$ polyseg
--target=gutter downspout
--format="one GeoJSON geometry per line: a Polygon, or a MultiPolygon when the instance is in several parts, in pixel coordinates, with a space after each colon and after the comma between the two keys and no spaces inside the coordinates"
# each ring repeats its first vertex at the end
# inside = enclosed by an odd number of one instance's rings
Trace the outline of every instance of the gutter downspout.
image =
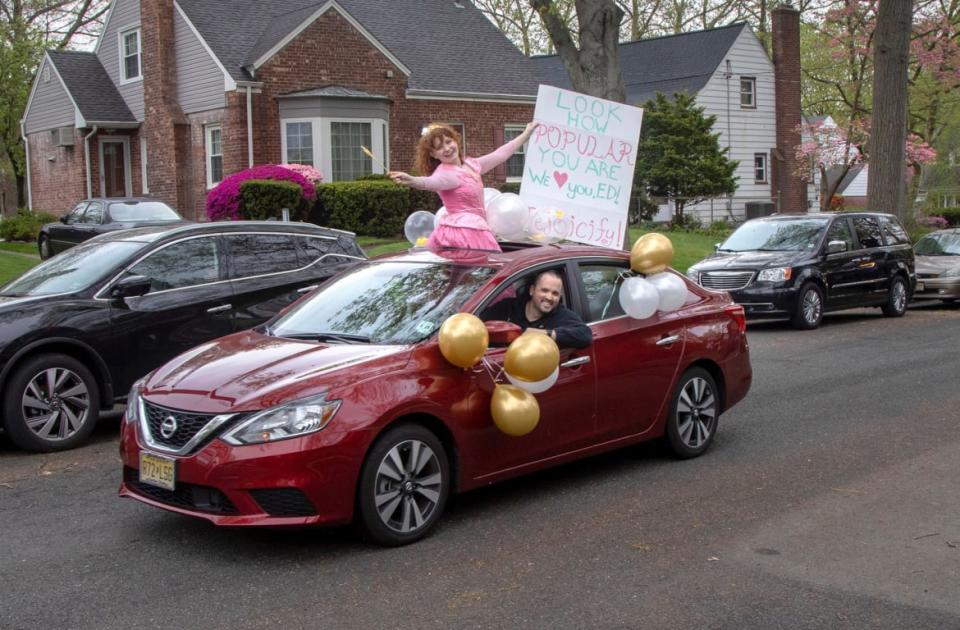
{"type": "Polygon", "coordinates": [[[248,168],[252,168],[254,164],[253,143],[252,132],[253,134],[252,113],[252,87],[248,84],[246,87],[246,100],[247,136],[248,168]]]}
{"type": "Polygon", "coordinates": [[[87,197],[88,199],[93,197],[92,192],[92,177],[90,159],[89,140],[98,130],[98,126],[94,125],[89,133],[84,138],[84,149],[86,173],[86,181],[87,197]]]}
{"type": "Polygon", "coordinates": [[[25,152],[26,172],[27,205],[27,210],[33,211],[32,200],[31,170],[30,168],[30,156],[29,143],[25,131],[24,121],[21,119],[20,124],[21,138],[24,143],[25,152]]]}

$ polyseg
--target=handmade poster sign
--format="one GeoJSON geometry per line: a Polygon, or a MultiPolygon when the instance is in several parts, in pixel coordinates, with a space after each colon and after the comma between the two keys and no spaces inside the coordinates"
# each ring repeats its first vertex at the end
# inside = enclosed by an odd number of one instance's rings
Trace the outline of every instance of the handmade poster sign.
{"type": "Polygon", "coordinates": [[[534,238],[542,236],[616,248],[622,247],[627,226],[628,207],[643,113],[642,109],[540,84],[534,117],[540,124],[530,139],[527,147],[520,196],[529,207],[531,215],[528,230],[534,238]]]}

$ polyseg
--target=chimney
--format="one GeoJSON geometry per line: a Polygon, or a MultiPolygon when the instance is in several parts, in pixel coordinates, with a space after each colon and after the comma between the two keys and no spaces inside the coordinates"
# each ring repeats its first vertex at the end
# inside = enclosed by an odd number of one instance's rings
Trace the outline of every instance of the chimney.
{"type": "Polygon", "coordinates": [[[800,43],[799,12],[786,0],[771,12],[772,26],[773,61],[775,72],[776,149],[773,164],[775,168],[772,193],[775,200],[779,198],[778,212],[807,212],[807,187],[797,174],[799,163],[795,156],[796,148],[801,142],[799,129],[801,122],[801,104],[800,43]]]}

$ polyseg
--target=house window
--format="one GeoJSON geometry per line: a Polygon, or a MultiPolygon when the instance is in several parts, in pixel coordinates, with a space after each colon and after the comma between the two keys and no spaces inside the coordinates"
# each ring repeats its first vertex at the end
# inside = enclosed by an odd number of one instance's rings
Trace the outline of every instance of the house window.
{"type": "Polygon", "coordinates": [[[330,141],[332,169],[331,173],[333,181],[353,180],[373,172],[372,160],[361,150],[361,146],[370,148],[372,133],[370,123],[358,122],[330,122],[330,141]]]}
{"type": "Polygon", "coordinates": [[[141,47],[140,28],[120,33],[120,47],[121,83],[133,81],[141,79],[141,47]]]}
{"type": "Polygon", "coordinates": [[[756,78],[752,77],[740,77],[740,102],[742,108],[756,108],[756,78]]]}
{"type": "MultiPolygon", "coordinates": [[[[524,143],[506,162],[506,175],[507,181],[518,181],[522,179],[526,147],[528,143],[524,143]]],[[[521,135],[525,128],[525,125],[508,125],[504,126],[504,140],[509,141],[521,135]]]]}
{"type": "Polygon", "coordinates": [[[218,125],[213,125],[205,127],[206,143],[206,153],[207,187],[211,188],[223,180],[223,166],[222,143],[221,127],[218,125]]]}
{"type": "Polygon", "coordinates": [[[767,158],[766,154],[759,153],[754,155],[754,171],[755,183],[767,183],[767,158]]]}
{"type": "Polygon", "coordinates": [[[296,164],[314,165],[313,146],[313,124],[310,122],[285,122],[286,147],[286,151],[285,155],[287,163],[296,164]]]}

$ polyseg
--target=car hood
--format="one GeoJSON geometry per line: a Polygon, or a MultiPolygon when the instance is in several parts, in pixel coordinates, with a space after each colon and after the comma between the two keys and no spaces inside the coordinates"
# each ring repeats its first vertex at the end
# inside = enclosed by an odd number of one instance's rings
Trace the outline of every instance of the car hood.
{"type": "Polygon", "coordinates": [[[173,359],[152,373],[144,384],[143,395],[149,402],[169,408],[208,413],[229,413],[262,409],[377,377],[400,368],[408,362],[411,346],[355,344],[325,344],[267,336],[253,331],[244,331],[197,347],[173,359]]]}
{"type": "Polygon", "coordinates": [[[807,256],[806,252],[786,251],[769,252],[765,251],[744,251],[740,252],[717,252],[708,256],[694,265],[697,270],[704,271],[731,269],[739,269],[743,268],[756,269],[777,266],[784,266],[792,264],[807,256]]]}
{"type": "Polygon", "coordinates": [[[915,265],[916,273],[921,274],[939,274],[949,269],[951,269],[960,265],[960,256],[925,256],[917,255],[915,258],[915,265]]]}

